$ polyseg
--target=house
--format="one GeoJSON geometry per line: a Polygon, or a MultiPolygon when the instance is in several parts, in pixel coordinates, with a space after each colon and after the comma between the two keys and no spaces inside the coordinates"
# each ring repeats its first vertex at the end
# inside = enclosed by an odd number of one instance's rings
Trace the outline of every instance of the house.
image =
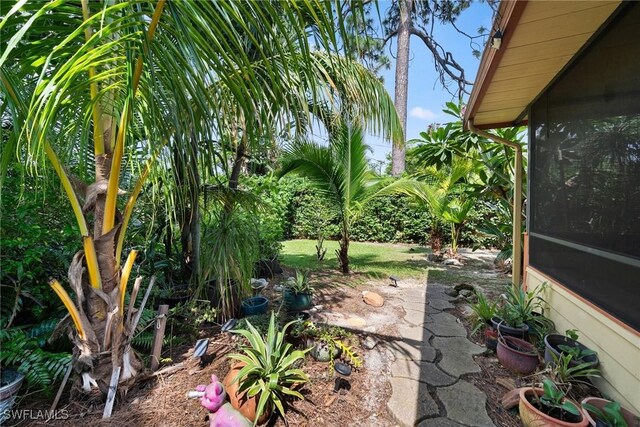
{"type": "Polygon", "coordinates": [[[549,313],[558,331],[577,329],[581,342],[598,352],[601,362],[602,378],[594,381],[603,393],[640,413],[640,2],[600,1],[503,1],[500,5],[491,40],[484,53],[465,114],[466,127],[478,130],[528,124],[528,169],[524,258],[524,287],[535,288],[545,282],[549,284],[546,295],[549,313]]]}

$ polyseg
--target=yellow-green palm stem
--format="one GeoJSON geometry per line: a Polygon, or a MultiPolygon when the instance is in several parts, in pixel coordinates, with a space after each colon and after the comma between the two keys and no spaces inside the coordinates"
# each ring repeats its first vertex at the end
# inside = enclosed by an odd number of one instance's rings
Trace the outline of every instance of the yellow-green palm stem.
{"type": "Polygon", "coordinates": [[[124,303],[127,285],[130,274],[138,252],[136,250],[132,250],[129,255],[122,271],[119,292],[120,290],[119,300],[120,304],[118,308],[121,320],[123,318],[124,308],[124,303]]]}
{"type": "Polygon", "coordinates": [[[85,255],[85,258],[89,275],[89,278],[91,286],[96,289],[101,289],[101,277],[94,242],[92,236],[83,236],[83,243],[85,255]]]}
{"type": "Polygon", "coordinates": [[[78,199],[73,189],[70,181],[57,156],[49,143],[45,143],[45,152],[54,169],[59,177],[62,185],[72,206],[73,211],[77,221],[81,235],[85,237],[89,235],[87,224],[78,199]]]}
{"type": "Polygon", "coordinates": [[[113,153],[111,166],[107,189],[103,223],[103,234],[107,233],[113,229],[115,222],[115,215],[117,204],[117,200],[122,160],[124,149],[124,140],[128,124],[129,108],[129,101],[126,100],[120,121],[118,133],[113,153]]]}
{"type": "Polygon", "coordinates": [[[132,212],[133,208],[149,173],[152,164],[155,160],[156,156],[155,155],[148,160],[143,171],[137,181],[125,206],[120,231],[116,245],[116,266],[119,267],[127,228],[132,212]]]}
{"type": "MultiPolygon", "coordinates": [[[[93,130],[94,144],[94,151],[95,155],[102,155],[105,151],[103,130],[102,123],[102,113],[99,103],[95,101],[98,95],[98,89],[97,84],[94,80],[96,73],[95,67],[91,67],[89,70],[89,77],[92,82],[90,85],[90,91],[91,99],[93,103],[92,112],[94,131],[93,130]]],[[[90,13],[89,9],[88,0],[81,0],[84,21],[88,21],[90,17],[90,13]]],[[[86,41],[90,40],[92,36],[92,31],[90,26],[85,26],[85,37],[86,41]]]]}
{"type": "Polygon", "coordinates": [[[57,280],[53,279],[49,282],[51,287],[56,293],[63,303],[67,309],[75,325],[78,332],[78,335],[81,340],[84,340],[86,336],[85,332],[82,326],[82,323],[80,319],[80,315],[76,307],[66,291],[64,289],[57,280]]]}
{"type": "MultiPolygon", "coordinates": [[[[124,139],[128,122],[129,112],[129,102],[126,101],[122,116],[114,149],[113,157],[108,186],[103,225],[103,234],[108,232],[114,227],[119,179],[122,157],[124,149],[124,139]]],[[[165,4],[165,0],[159,0],[154,12],[147,34],[147,42],[152,40],[163,10],[165,4]]],[[[133,95],[135,95],[141,75],[143,66],[142,57],[139,57],[137,62],[133,80],[133,95]]]]}

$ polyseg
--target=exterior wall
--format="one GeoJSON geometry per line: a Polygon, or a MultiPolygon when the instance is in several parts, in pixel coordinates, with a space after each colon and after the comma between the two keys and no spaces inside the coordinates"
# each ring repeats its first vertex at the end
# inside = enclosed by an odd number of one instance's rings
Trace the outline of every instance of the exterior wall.
{"type": "Polygon", "coordinates": [[[549,286],[545,295],[549,310],[548,316],[555,322],[556,328],[561,334],[568,329],[577,329],[579,334],[579,341],[598,353],[603,378],[598,378],[593,381],[603,394],[618,401],[624,406],[640,415],[640,333],[619,322],[582,298],[530,266],[526,266],[526,287],[534,289],[546,281],[549,286]]]}

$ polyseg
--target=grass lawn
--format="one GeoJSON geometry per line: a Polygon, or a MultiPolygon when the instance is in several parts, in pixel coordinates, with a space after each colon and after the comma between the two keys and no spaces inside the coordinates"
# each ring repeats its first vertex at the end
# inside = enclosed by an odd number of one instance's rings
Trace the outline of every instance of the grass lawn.
{"type": "MultiPolygon", "coordinates": [[[[492,288],[503,291],[510,280],[508,276],[497,274],[493,267],[493,260],[497,252],[489,253],[485,251],[483,260],[468,258],[464,260],[464,267],[448,267],[441,264],[428,261],[426,256],[431,250],[417,245],[362,242],[351,242],[349,252],[352,271],[363,278],[385,279],[392,275],[402,279],[415,279],[448,285],[464,283],[478,285],[484,289],[492,288]]],[[[284,242],[281,254],[282,265],[289,268],[306,269],[336,278],[342,277],[338,270],[338,265],[335,252],[339,246],[338,241],[325,241],[324,246],[328,249],[325,258],[321,263],[316,258],[315,240],[290,240],[284,242]]],[[[347,283],[358,283],[358,278],[352,276],[347,283]]]]}
{"type": "MultiPolygon", "coordinates": [[[[399,244],[388,244],[364,242],[352,242],[349,247],[350,267],[354,272],[377,278],[386,278],[392,275],[401,278],[421,278],[426,275],[429,264],[426,259],[426,255],[431,250],[417,245],[399,244]]],[[[324,246],[327,250],[324,261],[318,261],[316,254],[316,240],[290,240],[284,242],[281,254],[282,263],[287,267],[301,269],[309,269],[315,271],[337,269],[338,265],[335,252],[339,246],[338,241],[325,241],[324,246]]]]}

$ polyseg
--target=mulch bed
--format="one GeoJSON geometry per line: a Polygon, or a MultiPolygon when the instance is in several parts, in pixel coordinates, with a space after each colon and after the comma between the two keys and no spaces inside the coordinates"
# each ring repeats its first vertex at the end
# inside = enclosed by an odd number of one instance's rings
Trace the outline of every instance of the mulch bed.
{"type": "MultiPolygon", "coordinates": [[[[163,355],[171,357],[173,364],[183,363],[186,367],[174,373],[146,378],[140,382],[124,396],[119,394],[110,420],[102,420],[104,405],[83,401],[69,401],[68,386],[57,409],[68,414],[68,419],[59,419],[22,421],[11,425],[22,426],[47,426],[74,427],[79,425],[136,427],[143,426],[208,426],[208,411],[202,407],[197,399],[187,399],[185,395],[199,384],[210,384],[211,374],[215,374],[222,380],[230,368],[230,360],[224,355],[237,350],[237,339],[228,334],[219,334],[219,327],[210,327],[200,330],[200,337],[209,337],[211,341],[205,359],[209,363],[201,367],[198,360],[190,357],[193,351],[192,345],[171,348],[173,353],[163,355]]],[[[306,400],[290,402],[287,409],[286,421],[273,415],[267,426],[369,425],[394,426],[386,410],[386,402],[391,393],[391,385],[381,379],[379,372],[368,372],[365,367],[353,371],[348,378],[350,389],[333,392],[337,374],[329,372],[329,365],[308,357],[303,368],[311,380],[300,390],[306,400]],[[365,421],[373,418],[375,422],[365,421]]],[[[329,277],[318,277],[323,284],[314,302],[338,312],[342,308],[351,312],[357,307],[356,298],[361,299],[361,290],[345,286],[334,287],[329,277]]],[[[50,409],[52,398],[28,398],[19,404],[20,409],[31,409],[33,414],[50,409]]],[[[354,349],[366,358],[366,353],[355,339],[354,349]]]]}

